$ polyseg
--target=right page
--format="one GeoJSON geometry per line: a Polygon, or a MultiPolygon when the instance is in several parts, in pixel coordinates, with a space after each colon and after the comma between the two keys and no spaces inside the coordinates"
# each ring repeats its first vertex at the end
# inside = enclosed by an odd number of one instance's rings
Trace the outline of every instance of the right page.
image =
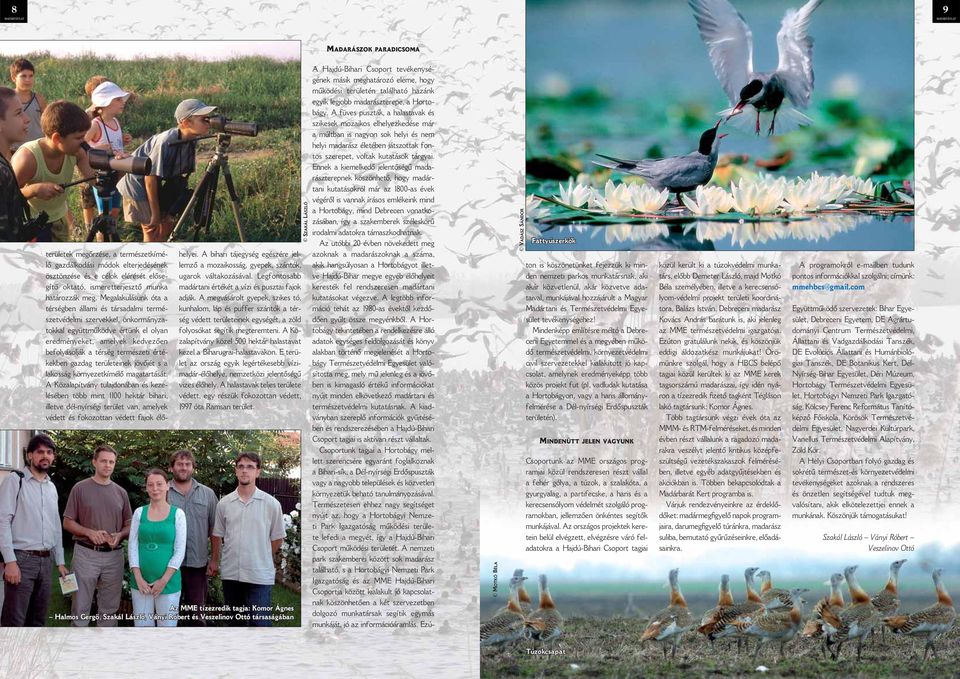
{"type": "Polygon", "coordinates": [[[494,388],[512,392],[512,412],[479,456],[481,492],[481,675],[576,673],[604,676],[748,675],[927,676],[951,671],[956,639],[951,589],[957,587],[957,483],[956,202],[951,166],[956,143],[949,121],[956,88],[950,64],[955,27],[931,21],[935,9],[898,2],[859,3],[693,0],[689,2],[527,3],[526,183],[524,357],[494,388]]]}

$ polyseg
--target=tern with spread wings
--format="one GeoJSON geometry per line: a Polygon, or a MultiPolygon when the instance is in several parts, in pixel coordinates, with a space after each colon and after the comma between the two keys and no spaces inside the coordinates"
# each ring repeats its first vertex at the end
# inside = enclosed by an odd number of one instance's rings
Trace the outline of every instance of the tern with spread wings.
{"type": "Polygon", "coordinates": [[[811,16],[824,0],[808,0],[800,9],[788,9],[782,20],[777,36],[779,58],[776,70],[767,72],[754,72],[752,33],[742,15],[726,0],[689,0],[701,36],[708,49],[713,68],[732,106],[726,113],[728,120],[749,106],[756,112],[755,132],[759,136],[761,127],[761,114],[771,115],[767,135],[785,132],[812,121],[798,110],[808,108],[814,86],[814,78],[812,58],[813,40],[807,32],[811,16]],[[790,105],[784,105],[786,99],[790,105]]]}

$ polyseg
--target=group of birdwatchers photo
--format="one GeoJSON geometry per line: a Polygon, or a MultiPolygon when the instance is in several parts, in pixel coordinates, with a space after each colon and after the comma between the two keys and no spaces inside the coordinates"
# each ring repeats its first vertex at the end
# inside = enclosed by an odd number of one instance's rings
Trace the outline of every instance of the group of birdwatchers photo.
{"type": "Polygon", "coordinates": [[[300,626],[301,613],[300,431],[263,430],[24,430],[0,430],[0,621],[0,627],[135,627],[300,626]]]}
{"type": "Polygon", "coordinates": [[[913,250],[914,243],[913,7],[897,1],[779,0],[643,0],[584,3],[527,1],[526,246],[528,250],[913,250]]]}
{"type": "Polygon", "coordinates": [[[288,40],[271,43],[195,41],[46,43],[5,41],[0,51],[7,82],[0,87],[0,242],[248,242],[300,241],[300,77],[299,44],[288,40]]]}

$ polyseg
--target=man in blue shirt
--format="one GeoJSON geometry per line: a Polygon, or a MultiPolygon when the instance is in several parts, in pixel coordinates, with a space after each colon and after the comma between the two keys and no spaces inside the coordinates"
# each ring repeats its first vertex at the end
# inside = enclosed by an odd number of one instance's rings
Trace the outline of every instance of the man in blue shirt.
{"type": "Polygon", "coordinates": [[[195,138],[210,134],[210,117],[217,109],[197,99],[186,99],[178,105],[175,112],[177,127],[159,133],[148,139],[132,153],[134,158],[150,158],[152,162],[151,174],[142,176],[130,173],[125,174],[118,184],[118,190],[124,199],[124,217],[127,222],[142,225],[144,242],[163,242],[168,239],[176,223],[177,212],[185,206],[186,200],[176,200],[188,192],[187,178],[195,169],[196,145],[195,138]]]}

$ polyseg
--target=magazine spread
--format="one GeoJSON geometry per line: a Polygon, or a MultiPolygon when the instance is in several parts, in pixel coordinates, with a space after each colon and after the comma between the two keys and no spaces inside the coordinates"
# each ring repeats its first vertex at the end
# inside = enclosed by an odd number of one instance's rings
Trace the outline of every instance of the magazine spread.
{"type": "Polygon", "coordinates": [[[159,12],[141,0],[103,7],[23,1],[4,4],[0,18],[0,346],[0,677],[153,676],[161,665],[188,677],[246,674],[451,677],[562,676],[948,676],[956,671],[958,565],[958,386],[955,83],[957,3],[715,0],[339,3],[173,4],[159,12]],[[124,630],[75,628],[171,627],[162,643],[139,644],[124,630]]]}

